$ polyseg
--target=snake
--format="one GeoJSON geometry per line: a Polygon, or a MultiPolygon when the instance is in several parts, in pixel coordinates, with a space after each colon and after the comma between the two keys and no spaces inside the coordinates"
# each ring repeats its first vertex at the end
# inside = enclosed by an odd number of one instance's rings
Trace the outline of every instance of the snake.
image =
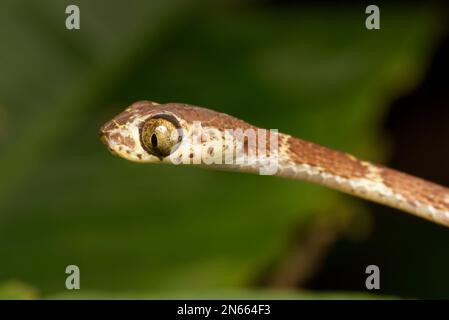
{"type": "Polygon", "coordinates": [[[99,133],[101,141],[105,144],[111,153],[127,160],[140,163],[157,163],[186,164],[202,167],[229,171],[268,174],[285,178],[307,181],[328,187],[358,197],[391,207],[444,226],[449,227],[449,188],[425,180],[384,166],[361,160],[350,154],[335,150],[270,129],[259,128],[233,116],[206,108],[180,103],[159,103],[151,101],[137,101],[102,126],[99,133]]]}

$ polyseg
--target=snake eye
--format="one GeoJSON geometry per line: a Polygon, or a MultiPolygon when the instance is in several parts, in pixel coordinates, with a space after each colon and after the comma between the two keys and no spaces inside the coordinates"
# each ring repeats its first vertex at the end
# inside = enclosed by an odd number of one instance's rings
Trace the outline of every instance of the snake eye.
{"type": "Polygon", "coordinates": [[[155,156],[160,157],[165,157],[171,154],[174,149],[181,140],[182,138],[178,131],[179,126],[175,120],[167,119],[164,117],[153,117],[146,121],[141,128],[140,135],[142,146],[146,151],[155,156]]]}

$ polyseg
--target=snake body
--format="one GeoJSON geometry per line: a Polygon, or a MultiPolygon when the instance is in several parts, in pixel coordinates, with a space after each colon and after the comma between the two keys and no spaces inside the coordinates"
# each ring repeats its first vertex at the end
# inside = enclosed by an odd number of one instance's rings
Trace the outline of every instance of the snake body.
{"type": "MultiPolygon", "coordinates": [[[[238,140],[235,134],[238,130],[259,129],[255,126],[234,117],[205,108],[177,103],[160,104],[149,101],[138,101],[100,128],[100,136],[111,152],[127,160],[144,163],[173,163],[174,155],[179,158],[186,156],[192,160],[192,164],[233,171],[259,173],[264,161],[233,162],[228,164],[207,162],[193,152],[197,146],[206,148],[210,156],[218,151],[210,147],[210,140],[226,145],[223,140],[230,136],[215,134],[235,130],[232,139],[244,142],[240,144],[240,154],[258,159],[263,156],[266,161],[269,156],[276,156],[277,168],[274,174],[282,177],[309,181],[401,210],[442,225],[449,226],[449,189],[431,182],[385,167],[360,160],[349,154],[337,151],[281,133],[275,133],[277,148],[271,152],[274,142],[268,135],[259,140],[261,133],[257,130],[257,143],[248,145],[247,140],[238,140]],[[270,151],[263,155],[258,152],[262,143],[270,151]],[[198,130],[200,139],[194,139],[193,135],[198,136],[198,130]],[[174,129],[179,133],[173,135],[174,129]],[[190,141],[187,145],[182,141],[190,141]],[[198,129],[197,123],[202,124],[198,129]]],[[[237,160],[239,152],[235,151],[231,160],[237,160]]]]}

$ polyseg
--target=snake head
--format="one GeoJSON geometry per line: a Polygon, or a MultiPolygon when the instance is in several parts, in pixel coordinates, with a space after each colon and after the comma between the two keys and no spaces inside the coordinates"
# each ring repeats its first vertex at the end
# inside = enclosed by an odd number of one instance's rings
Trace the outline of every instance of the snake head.
{"type": "Polygon", "coordinates": [[[157,163],[162,161],[167,158],[182,140],[182,129],[178,118],[174,113],[167,110],[155,102],[147,101],[139,101],[129,107],[110,121],[102,126],[99,133],[101,141],[105,144],[112,153],[128,160],[136,162],[149,163],[157,163]]]}
{"type": "Polygon", "coordinates": [[[209,109],[177,103],[158,104],[150,101],[141,101],[135,103],[103,126],[100,130],[101,139],[112,153],[131,161],[145,163],[161,163],[204,165],[217,165],[221,168],[232,168],[236,166],[244,166],[246,170],[260,170],[265,172],[265,164],[269,159],[270,166],[274,156],[267,157],[266,149],[269,145],[271,156],[277,147],[277,133],[268,135],[266,130],[257,128],[243,121],[223,113],[216,112],[209,109]]]}

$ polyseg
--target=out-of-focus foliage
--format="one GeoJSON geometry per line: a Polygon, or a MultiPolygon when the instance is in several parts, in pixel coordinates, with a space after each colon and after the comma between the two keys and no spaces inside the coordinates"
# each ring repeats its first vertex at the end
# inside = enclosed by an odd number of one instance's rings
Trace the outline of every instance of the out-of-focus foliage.
{"type": "Polygon", "coordinates": [[[0,64],[0,282],[18,278],[31,284],[48,297],[64,291],[65,267],[74,263],[81,268],[82,292],[112,292],[116,295],[140,292],[155,298],[159,292],[189,292],[237,290],[257,283],[268,269],[287,254],[290,241],[305,223],[322,216],[338,226],[363,213],[363,203],[329,190],[299,182],[266,177],[210,171],[187,167],[138,165],[111,156],[97,138],[98,127],[135,100],[148,99],[160,102],[182,102],[206,106],[229,113],[264,127],[273,128],[376,161],[382,161],[388,145],[378,134],[377,128],[388,101],[413,86],[421,75],[439,32],[439,12],[437,7],[382,7],[382,30],[366,31],[364,24],[365,15],[363,6],[320,6],[286,8],[260,4],[190,1],[78,1],[81,11],[81,31],[67,31],[64,26],[66,1],[2,1],[0,5],[1,37],[0,64]]]}

